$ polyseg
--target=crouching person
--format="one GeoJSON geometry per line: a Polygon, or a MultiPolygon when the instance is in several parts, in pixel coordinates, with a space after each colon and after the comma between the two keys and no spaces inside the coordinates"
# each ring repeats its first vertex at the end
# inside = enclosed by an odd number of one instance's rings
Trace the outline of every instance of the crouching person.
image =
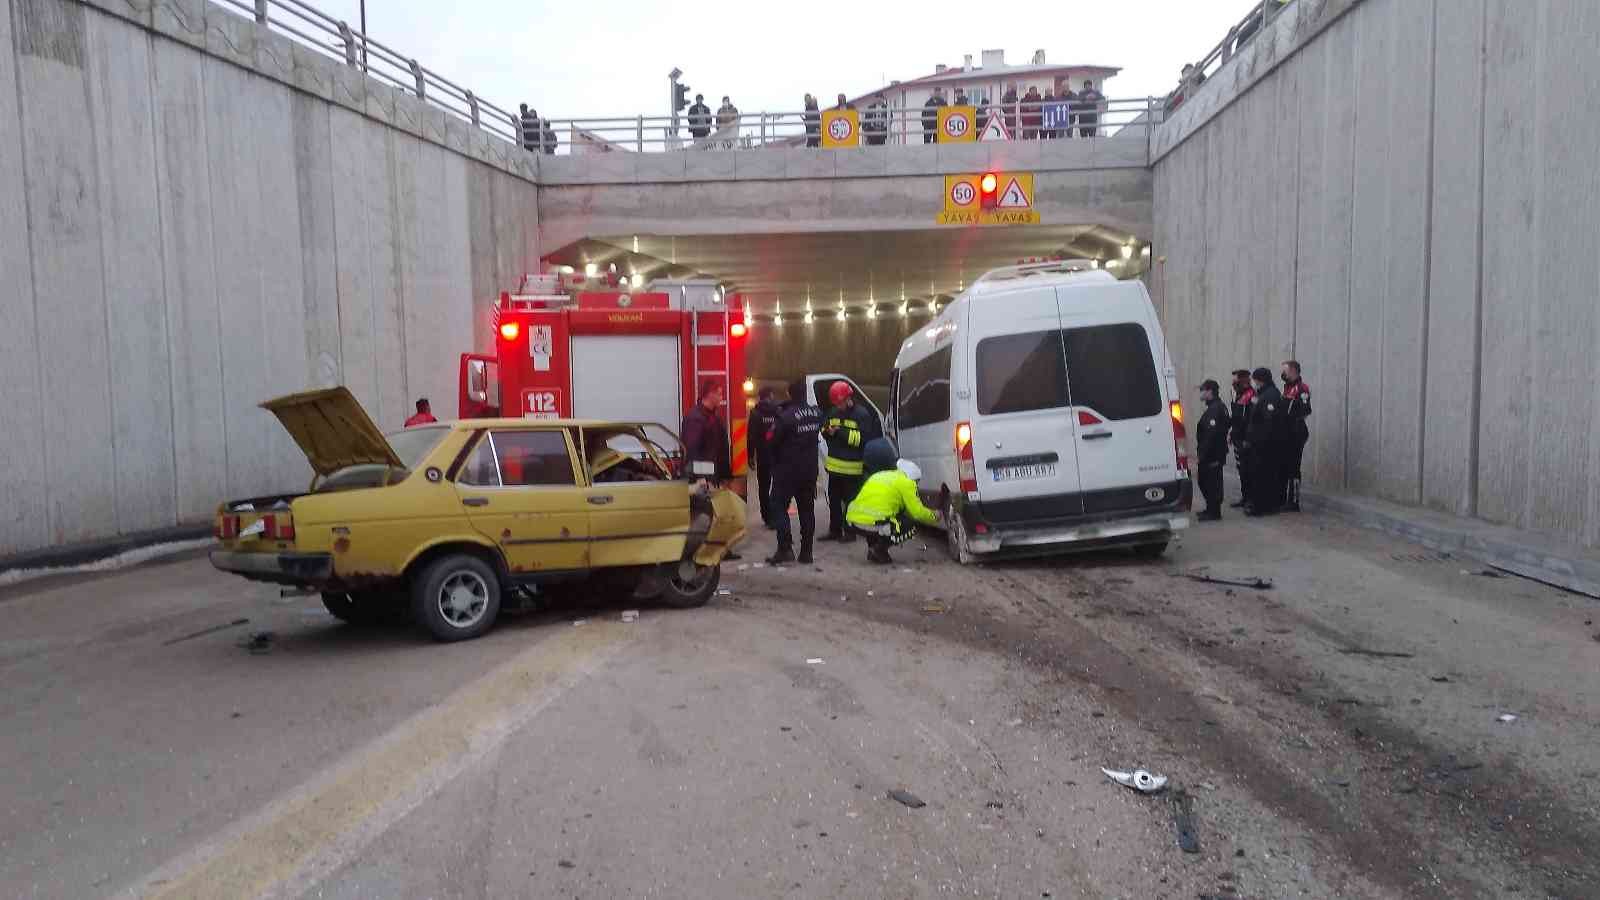
{"type": "Polygon", "coordinates": [[[867,538],[867,561],[879,564],[892,563],[888,548],[909,541],[917,523],[932,525],[938,523],[937,515],[922,505],[916,487],[921,472],[914,463],[899,460],[889,440],[878,438],[868,442],[863,453],[864,468],[867,476],[859,491],[848,507],[846,520],[850,528],[867,538]]]}

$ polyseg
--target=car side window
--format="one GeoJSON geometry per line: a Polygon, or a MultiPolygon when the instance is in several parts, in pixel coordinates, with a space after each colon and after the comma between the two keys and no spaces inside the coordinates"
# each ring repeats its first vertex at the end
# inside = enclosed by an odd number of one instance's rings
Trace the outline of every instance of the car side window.
{"type": "Polygon", "coordinates": [[[573,486],[578,483],[564,431],[556,430],[493,431],[490,435],[499,465],[501,484],[505,486],[573,486]]]}
{"type": "Polygon", "coordinates": [[[500,485],[500,479],[491,442],[487,434],[480,436],[476,445],[463,464],[457,477],[458,483],[471,486],[484,487],[496,487],[500,485]]]}

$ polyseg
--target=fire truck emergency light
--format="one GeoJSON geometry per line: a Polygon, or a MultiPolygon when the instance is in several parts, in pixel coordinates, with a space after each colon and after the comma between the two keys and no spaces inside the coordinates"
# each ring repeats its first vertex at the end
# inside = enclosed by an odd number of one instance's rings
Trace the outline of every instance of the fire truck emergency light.
{"type": "Polygon", "coordinates": [[[734,338],[743,338],[747,332],[747,328],[745,324],[739,322],[735,322],[730,327],[730,335],[734,338]]]}
{"type": "Polygon", "coordinates": [[[520,331],[520,324],[514,321],[503,322],[499,327],[499,332],[502,338],[508,341],[513,341],[518,338],[520,331]]]}

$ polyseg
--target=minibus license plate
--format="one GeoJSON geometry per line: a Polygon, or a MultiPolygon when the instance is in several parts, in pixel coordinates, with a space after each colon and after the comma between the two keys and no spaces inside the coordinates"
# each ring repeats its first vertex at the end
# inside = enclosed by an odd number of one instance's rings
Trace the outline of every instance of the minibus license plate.
{"type": "Polygon", "coordinates": [[[1029,465],[1011,466],[1004,466],[993,469],[993,481],[998,482],[1055,477],[1056,473],[1056,463],[1042,463],[1029,465]]]}

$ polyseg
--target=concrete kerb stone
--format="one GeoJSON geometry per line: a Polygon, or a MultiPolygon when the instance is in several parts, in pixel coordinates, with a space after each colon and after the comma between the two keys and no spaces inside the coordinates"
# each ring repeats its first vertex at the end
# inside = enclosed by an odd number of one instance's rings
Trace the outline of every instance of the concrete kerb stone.
{"type": "Polygon", "coordinates": [[[184,545],[175,552],[184,552],[193,548],[190,544],[210,538],[214,526],[208,523],[185,525],[135,533],[115,538],[48,548],[0,558],[0,587],[13,582],[5,576],[15,573],[39,570],[41,574],[56,574],[47,570],[70,570],[75,567],[90,565],[139,550],[167,545],[184,545]]]}

